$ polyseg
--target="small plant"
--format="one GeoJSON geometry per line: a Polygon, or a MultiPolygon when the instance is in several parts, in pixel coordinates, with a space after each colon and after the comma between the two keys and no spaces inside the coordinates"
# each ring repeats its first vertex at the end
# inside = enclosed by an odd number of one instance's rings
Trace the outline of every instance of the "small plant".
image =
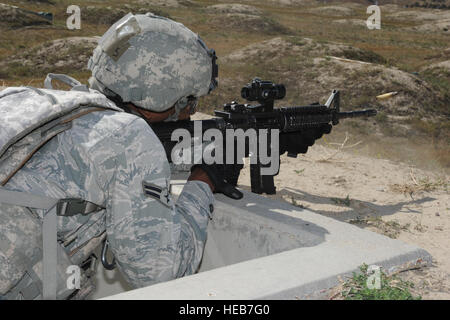
{"type": "Polygon", "coordinates": [[[381,217],[377,216],[370,216],[372,217],[362,218],[358,217],[354,219],[347,221],[352,224],[359,225],[363,227],[373,227],[377,229],[382,234],[391,238],[396,239],[400,235],[401,231],[409,231],[411,225],[408,223],[403,225],[398,222],[394,220],[390,221],[383,221],[381,217]]]}
{"type": "Polygon", "coordinates": [[[350,207],[351,203],[351,198],[350,200],[349,196],[348,194],[346,198],[331,198],[331,199],[335,204],[340,205],[344,205],[348,207],[350,207]]]}
{"type": "Polygon", "coordinates": [[[288,40],[289,42],[296,46],[303,46],[307,44],[307,41],[304,39],[300,37],[296,36],[291,36],[293,37],[289,37],[288,40]]]}
{"type": "Polygon", "coordinates": [[[414,230],[418,231],[419,232],[425,232],[427,227],[423,225],[419,222],[414,228],[414,230]]]}
{"type": "Polygon", "coordinates": [[[305,168],[304,168],[300,170],[294,170],[295,172],[296,173],[300,175],[301,174],[305,171],[305,168]]]}
{"type": "Polygon", "coordinates": [[[428,177],[417,179],[414,175],[412,169],[411,170],[410,175],[412,182],[411,184],[406,183],[404,184],[396,184],[390,185],[390,189],[395,192],[407,194],[411,196],[415,193],[422,191],[425,192],[430,192],[438,190],[442,190],[443,191],[448,192],[449,180],[445,177],[439,177],[433,181],[428,177]]]}
{"type": "Polygon", "coordinates": [[[379,288],[373,288],[369,287],[370,281],[373,277],[368,271],[368,264],[364,264],[359,268],[361,273],[356,273],[354,272],[352,277],[342,285],[342,289],[340,292],[341,297],[346,300],[420,300],[422,296],[414,296],[409,290],[414,287],[412,283],[403,280],[394,275],[390,276],[386,275],[381,269],[379,273],[379,288]]]}

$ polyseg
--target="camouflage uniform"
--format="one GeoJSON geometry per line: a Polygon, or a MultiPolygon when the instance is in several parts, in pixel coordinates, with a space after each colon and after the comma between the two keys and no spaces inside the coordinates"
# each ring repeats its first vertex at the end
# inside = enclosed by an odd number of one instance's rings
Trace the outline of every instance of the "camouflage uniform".
{"type": "MultiPolygon", "coordinates": [[[[209,186],[205,182],[191,181],[186,184],[176,203],[172,202],[169,191],[170,168],[162,145],[147,123],[137,116],[123,112],[105,110],[90,113],[72,121],[71,128],[59,134],[43,146],[6,184],[6,189],[25,192],[57,199],[68,198],[80,198],[104,208],[100,211],[84,215],[58,216],[58,239],[74,264],[80,264],[94,249],[95,239],[100,239],[105,233],[119,268],[132,287],[141,287],[194,273],[198,268],[202,257],[208,221],[212,213],[214,199],[209,186]]],[[[214,50],[209,50],[199,37],[181,24],[152,14],[136,15],[128,14],[112,26],[101,39],[88,65],[93,75],[89,80],[91,87],[114,99],[120,97],[122,102],[131,102],[139,107],[154,111],[163,111],[175,105],[176,113],[171,120],[175,119],[190,98],[197,98],[208,93],[217,86],[217,69],[214,50]]],[[[10,261],[2,260],[1,252],[20,244],[27,256],[39,256],[41,238],[36,235],[41,229],[40,221],[45,210],[36,210],[31,214],[24,208],[12,210],[10,206],[0,203],[0,209],[12,213],[4,216],[7,222],[0,221],[0,235],[10,235],[10,241],[0,242],[6,248],[0,248],[0,264],[11,265],[10,261]],[[13,227],[8,221],[15,211],[17,216],[14,233],[8,231],[13,227]],[[11,239],[22,235],[28,240],[15,243],[11,239]]],[[[19,270],[0,266],[0,280],[20,277],[19,270]]],[[[13,104],[21,105],[22,101],[13,104]]]]}
{"type": "MultiPolygon", "coordinates": [[[[58,198],[81,198],[102,206],[107,209],[86,216],[58,217],[58,236],[62,241],[70,242],[65,248],[71,255],[93,238],[99,236],[106,230],[107,237],[119,268],[129,283],[135,287],[145,286],[194,273],[197,269],[200,263],[206,238],[206,228],[214,199],[208,184],[197,181],[191,181],[186,184],[176,203],[164,203],[144,193],[143,182],[152,183],[163,188],[168,188],[170,177],[170,169],[163,147],[151,129],[144,120],[126,113],[110,111],[102,111],[89,114],[73,121],[73,128],[57,136],[36,153],[28,163],[5,185],[9,190],[23,191],[58,198]]],[[[72,262],[78,263],[87,256],[83,256],[72,262]]]]}

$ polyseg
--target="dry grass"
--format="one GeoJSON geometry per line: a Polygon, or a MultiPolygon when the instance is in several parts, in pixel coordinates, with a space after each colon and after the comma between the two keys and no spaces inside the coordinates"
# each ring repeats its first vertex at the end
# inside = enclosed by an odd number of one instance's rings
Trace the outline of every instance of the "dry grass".
{"type": "Polygon", "coordinates": [[[377,232],[389,237],[395,239],[399,236],[402,231],[408,231],[411,226],[409,223],[405,224],[400,224],[397,220],[388,221],[384,221],[381,217],[377,216],[370,216],[372,217],[354,219],[347,222],[357,225],[361,227],[369,227],[376,228],[377,232]]]}
{"type": "MultiPolygon", "coordinates": [[[[411,162],[416,165],[450,168],[450,131],[447,111],[450,100],[450,87],[446,70],[425,68],[448,59],[448,36],[440,33],[425,33],[404,29],[419,25],[421,21],[407,20],[382,13],[382,30],[370,31],[351,22],[336,24],[336,20],[349,19],[366,21],[366,6],[345,5],[352,9],[342,9],[351,14],[343,16],[321,10],[311,13],[311,9],[319,6],[313,1],[302,1],[302,5],[284,5],[271,1],[233,1],[256,7],[258,19],[235,22],[224,28],[224,16],[206,9],[218,1],[206,0],[186,2],[180,1],[181,6],[146,5],[135,1],[114,0],[102,1],[80,0],[76,3],[82,7],[82,30],[69,31],[65,27],[67,1],[41,2],[3,0],[6,4],[18,5],[30,10],[54,12],[55,22],[53,27],[44,29],[30,28],[16,30],[2,29],[0,33],[0,61],[7,62],[11,57],[50,40],[76,36],[94,36],[104,34],[110,23],[126,11],[138,12],[149,10],[181,22],[201,35],[207,44],[215,49],[219,58],[220,70],[220,86],[214,93],[201,101],[199,110],[208,113],[230,100],[239,98],[240,87],[252,78],[258,76],[285,83],[289,90],[284,104],[304,104],[322,100],[334,88],[342,89],[342,106],[367,105],[376,107],[383,112],[374,121],[354,120],[344,122],[332,130],[333,141],[344,141],[346,131],[356,141],[364,141],[352,148],[344,147],[347,151],[411,162]],[[428,89],[420,92],[389,79],[388,75],[374,69],[350,71],[337,60],[325,56],[332,56],[378,64],[382,67],[395,67],[406,72],[419,72],[418,80],[423,81],[428,89]],[[226,61],[226,56],[248,45],[271,39],[279,34],[292,43],[291,47],[273,60],[267,55],[251,56],[242,63],[226,61]],[[373,97],[388,90],[400,92],[396,99],[406,97],[420,105],[404,105],[406,119],[393,121],[391,117],[393,108],[403,102],[395,99],[392,106],[386,107],[374,101],[373,97]],[[328,49],[336,43],[345,44],[347,49],[335,51],[328,49]],[[432,111],[434,120],[430,123],[424,113],[432,111]],[[313,39],[312,44],[305,43],[304,38],[313,39]],[[413,118],[410,114],[420,114],[421,119],[413,118]],[[323,57],[322,61],[315,61],[314,57],[323,57]],[[386,85],[375,80],[383,78],[386,85]],[[431,98],[434,94],[439,95],[435,101],[431,98]],[[439,114],[444,114],[443,119],[435,116],[439,114]]],[[[41,86],[47,70],[26,66],[16,65],[0,71],[0,79],[7,85],[28,85],[41,86]]],[[[89,72],[70,68],[63,71],[83,81],[87,80],[89,72]]],[[[331,6],[341,6],[343,2],[335,1],[331,6]]]]}
{"type": "MultiPolygon", "coordinates": [[[[361,140],[357,142],[350,145],[347,145],[347,144],[349,137],[348,132],[346,132],[344,141],[341,143],[327,142],[326,138],[325,136],[323,140],[325,141],[326,145],[335,149],[336,150],[331,153],[329,153],[325,155],[325,156],[318,160],[318,162],[328,162],[334,159],[334,157],[338,155],[340,153],[345,150],[353,148],[361,144],[362,142],[361,140]]],[[[324,153],[327,153],[324,148],[324,153]]]]}
{"type": "Polygon", "coordinates": [[[447,177],[440,177],[433,179],[429,177],[420,178],[416,178],[411,168],[410,175],[411,182],[402,184],[394,184],[389,186],[391,191],[399,193],[408,194],[412,197],[413,194],[420,192],[430,192],[438,190],[442,190],[443,191],[448,192],[448,189],[450,181],[447,177]]]}

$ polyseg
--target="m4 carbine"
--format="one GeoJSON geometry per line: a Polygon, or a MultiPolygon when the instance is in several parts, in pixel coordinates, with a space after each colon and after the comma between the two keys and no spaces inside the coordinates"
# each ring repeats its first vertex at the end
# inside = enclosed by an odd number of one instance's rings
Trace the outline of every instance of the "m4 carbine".
{"type": "MultiPolygon", "coordinates": [[[[274,101],[285,97],[286,91],[284,85],[262,80],[255,78],[241,90],[241,96],[248,101],[258,101],[257,105],[241,104],[234,101],[224,105],[223,110],[215,110],[216,118],[205,120],[197,120],[202,122],[202,133],[209,129],[214,128],[222,131],[225,140],[225,129],[255,129],[257,133],[263,129],[278,129],[281,135],[298,134],[300,138],[303,134],[316,130],[311,142],[306,145],[312,145],[315,139],[319,138],[325,133],[329,133],[332,125],[338,124],[341,119],[359,117],[375,116],[377,111],[373,109],[345,112],[340,112],[340,96],[338,90],[333,90],[325,105],[317,103],[305,106],[298,106],[274,108],[274,101]]],[[[169,161],[171,161],[171,151],[178,141],[171,141],[173,131],[180,128],[186,129],[193,135],[195,121],[187,120],[173,122],[150,123],[152,128],[161,141],[166,151],[169,161]]],[[[273,175],[262,175],[261,170],[265,165],[261,164],[257,157],[256,163],[250,164],[251,184],[251,191],[259,194],[263,193],[272,194],[276,192],[273,175]]],[[[243,164],[224,164],[226,182],[236,186],[243,164]]],[[[308,148],[288,148],[270,151],[283,153],[287,151],[289,157],[296,157],[298,153],[305,153],[308,148]]],[[[248,142],[246,141],[245,157],[249,156],[248,142]]],[[[268,140],[270,144],[270,134],[268,140]]]]}

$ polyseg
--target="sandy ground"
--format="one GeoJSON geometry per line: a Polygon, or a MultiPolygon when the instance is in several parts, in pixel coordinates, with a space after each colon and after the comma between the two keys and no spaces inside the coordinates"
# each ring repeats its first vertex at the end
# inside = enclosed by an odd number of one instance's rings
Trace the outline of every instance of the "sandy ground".
{"type": "MultiPolygon", "coordinates": [[[[275,179],[277,194],[268,197],[289,202],[307,208],[312,211],[341,221],[345,221],[426,249],[435,258],[432,266],[419,270],[405,272],[400,276],[414,283],[414,291],[425,299],[450,299],[450,199],[448,189],[449,177],[442,173],[423,171],[403,164],[381,159],[375,159],[354,155],[340,151],[332,145],[315,145],[304,155],[300,155],[295,159],[282,155],[280,173],[275,179]]],[[[244,168],[238,183],[244,188],[249,190],[250,180],[249,168],[244,168]]]]}
{"type": "MultiPolygon", "coordinates": [[[[360,156],[351,152],[353,142],[334,141],[333,134],[329,134],[320,140],[304,154],[292,158],[282,155],[280,161],[280,173],[275,178],[277,195],[265,195],[270,198],[288,202],[334,219],[350,223],[420,247],[428,251],[433,257],[433,264],[425,268],[403,272],[398,276],[413,283],[412,293],[426,299],[450,299],[450,199],[449,195],[450,177],[443,171],[425,171],[403,163],[384,159],[379,159],[360,156]]],[[[247,161],[241,173],[238,183],[241,188],[250,190],[250,169],[247,161]]],[[[209,119],[211,116],[197,112],[194,116],[194,120],[209,119]]]]}

